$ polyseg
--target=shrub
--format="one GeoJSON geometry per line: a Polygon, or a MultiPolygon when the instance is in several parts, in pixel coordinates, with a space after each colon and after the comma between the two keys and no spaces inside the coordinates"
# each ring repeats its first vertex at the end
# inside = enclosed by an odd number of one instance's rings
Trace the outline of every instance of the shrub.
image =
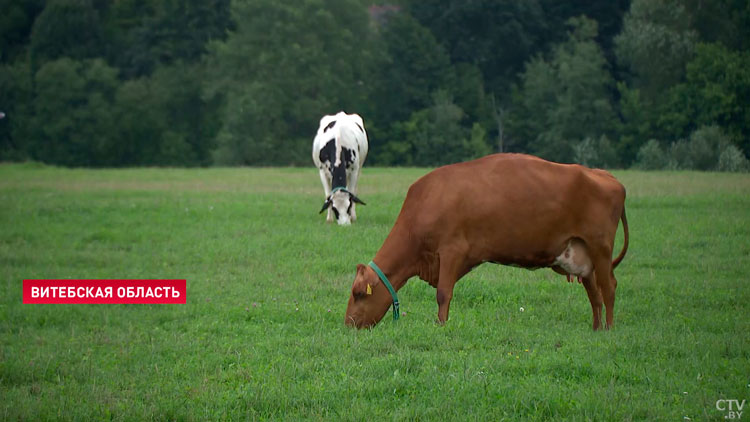
{"type": "Polygon", "coordinates": [[[617,166],[618,162],[617,157],[617,153],[612,144],[606,136],[602,135],[598,140],[588,137],[573,146],[574,162],[593,168],[609,168],[617,166]]]}
{"type": "Polygon", "coordinates": [[[609,138],[603,135],[599,138],[597,147],[598,149],[598,156],[600,161],[599,166],[609,168],[616,167],[620,164],[617,151],[612,143],[609,138]]]}
{"type": "Polygon", "coordinates": [[[487,142],[486,137],[486,130],[478,123],[473,123],[469,139],[464,141],[463,146],[465,159],[472,159],[481,157],[492,153],[492,149],[487,142]]]}
{"type": "Polygon", "coordinates": [[[589,167],[593,167],[598,160],[598,154],[595,146],[595,142],[592,138],[588,137],[573,146],[574,158],[573,158],[576,163],[589,167]]]}
{"type": "Polygon", "coordinates": [[[657,170],[665,168],[665,160],[666,156],[661,147],[656,139],[651,139],[639,149],[637,156],[635,167],[645,170],[657,170]]]}
{"type": "Polygon", "coordinates": [[[690,151],[690,146],[687,140],[680,140],[671,144],[666,154],[667,163],[666,164],[666,168],[670,170],[686,170],[693,169],[694,167],[690,151]]]}
{"type": "Polygon", "coordinates": [[[732,144],[728,136],[716,125],[703,126],[693,132],[687,140],[680,140],[672,143],[666,153],[666,168],[673,170],[697,170],[708,171],[722,168],[726,171],[740,171],[727,169],[732,168],[741,168],[744,157],[741,152],[739,156],[733,151],[728,149],[732,144]],[[725,154],[724,164],[720,164],[722,154],[725,154]]]}
{"type": "Polygon", "coordinates": [[[730,142],[728,138],[719,127],[715,125],[710,126],[702,126],[690,135],[689,144],[689,156],[692,162],[692,169],[707,171],[717,168],[720,153],[730,142]]]}
{"type": "Polygon", "coordinates": [[[727,172],[746,172],[750,170],[750,163],[739,148],[734,145],[730,144],[723,149],[719,157],[717,170],[727,172]]]}

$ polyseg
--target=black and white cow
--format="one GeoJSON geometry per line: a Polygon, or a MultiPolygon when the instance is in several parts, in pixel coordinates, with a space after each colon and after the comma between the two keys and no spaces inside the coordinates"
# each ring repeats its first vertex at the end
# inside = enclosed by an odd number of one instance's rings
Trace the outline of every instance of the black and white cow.
{"type": "Polygon", "coordinates": [[[368,152],[368,141],[362,118],[356,114],[347,114],[342,111],[334,115],[327,115],[321,118],[319,128],[313,143],[312,156],[314,162],[320,173],[320,178],[324,188],[326,198],[321,213],[327,209],[327,222],[333,221],[334,214],[338,224],[347,225],[356,220],[355,203],[366,205],[356,196],[358,180],[368,152]]]}

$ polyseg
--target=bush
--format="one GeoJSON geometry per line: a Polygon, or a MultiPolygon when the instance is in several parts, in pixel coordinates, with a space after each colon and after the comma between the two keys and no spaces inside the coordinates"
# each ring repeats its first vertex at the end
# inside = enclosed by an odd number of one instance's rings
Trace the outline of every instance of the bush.
{"type": "Polygon", "coordinates": [[[617,152],[608,138],[603,134],[598,140],[588,137],[573,146],[574,162],[593,168],[610,168],[618,165],[617,152]]]}
{"type": "Polygon", "coordinates": [[[473,159],[482,157],[492,153],[492,149],[487,142],[486,137],[486,131],[480,124],[475,122],[472,126],[469,139],[464,141],[463,144],[465,159],[473,159]]]}
{"type": "Polygon", "coordinates": [[[730,144],[724,148],[719,157],[717,170],[725,172],[748,172],[750,169],[750,163],[739,148],[730,144]]]}
{"type": "Polygon", "coordinates": [[[588,137],[573,146],[573,160],[577,163],[589,167],[594,167],[598,161],[598,152],[597,152],[594,139],[588,137]]]}
{"type": "Polygon", "coordinates": [[[406,122],[402,122],[394,124],[394,133],[401,133],[397,137],[399,144],[384,148],[387,154],[381,158],[399,158],[398,155],[388,157],[388,152],[411,151],[411,158],[401,159],[400,164],[423,166],[430,166],[443,165],[468,160],[486,155],[492,151],[486,140],[486,132],[479,124],[475,124],[470,130],[461,124],[465,116],[464,111],[454,103],[448,92],[444,91],[437,91],[433,97],[434,104],[427,108],[414,112],[406,122]]]}
{"type": "Polygon", "coordinates": [[[692,169],[707,171],[717,168],[720,154],[723,149],[730,144],[730,140],[716,124],[710,126],[702,126],[690,135],[689,144],[689,155],[693,165],[692,169]]]}
{"type": "Polygon", "coordinates": [[[680,140],[671,144],[667,153],[667,159],[666,168],[670,170],[689,170],[694,168],[689,143],[685,140],[680,140]]]}
{"type": "Polygon", "coordinates": [[[727,135],[716,125],[702,127],[693,132],[688,140],[680,140],[671,144],[666,154],[666,168],[674,170],[698,170],[707,171],[711,170],[732,171],[741,171],[743,164],[747,161],[741,151],[734,146],[727,135]]]}
{"type": "Polygon", "coordinates": [[[666,156],[661,147],[656,139],[651,139],[639,149],[637,156],[635,167],[644,170],[657,170],[665,168],[666,163],[665,160],[666,156]]]}
{"type": "Polygon", "coordinates": [[[620,164],[618,153],[613,144],[606,135],[602,135],[599,139],[598,144],[598,154],[600,161],[600,166],[602,167],[609,168],[618,167],[620,164]]]}

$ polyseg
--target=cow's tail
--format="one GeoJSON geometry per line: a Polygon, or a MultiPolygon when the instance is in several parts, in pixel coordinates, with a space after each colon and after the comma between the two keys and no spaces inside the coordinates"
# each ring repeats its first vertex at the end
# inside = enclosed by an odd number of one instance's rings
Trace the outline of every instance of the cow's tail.
{"type": "Polygon", "coordinates": [[[623,246],[622,250],[618,256],[613,260],[612,265],[613,271],[617,266],[623,259],[627,251],[629,242],[629,234],[627,220],[624,205],[621,216],[621,220],[623,225],[624,237],[623,246]]]}

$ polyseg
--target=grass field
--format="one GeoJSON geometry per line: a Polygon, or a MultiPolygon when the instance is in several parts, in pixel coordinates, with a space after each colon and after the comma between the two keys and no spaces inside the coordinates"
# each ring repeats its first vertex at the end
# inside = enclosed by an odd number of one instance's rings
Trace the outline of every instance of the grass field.
{"type": "Polygon", "coordinates": [[[480,266],[457,284],[448,324],[438,327],[434,288],[414,278],[399,293],[405,315],[395,324],[388,315],[372,330],[356,331],[343,326],[344,312],[356,264],[368,262],[380,246],[395,219],[408,186],[427,169],[364,169],[359,196],[369,204],[358,209],[360,221],[348,228],[328,224],[317,213],[324,199],[315,168],[72,170],[23,164],[0,166],[0,420],[466,420],[644,421],[723,420],[728,413],[715,408],[718,399],[750,400],[750,175],[682,172],[671,173],[615,172],[628,190],[629,252],[617,271],[618,282],[614,331],[591,332],[591,311],[584,288],[548,270],[529,271],[492,265],[480,266]],[[21,280],[36,278],[187,278],[187,305],[22,305],[21,280]]]}

